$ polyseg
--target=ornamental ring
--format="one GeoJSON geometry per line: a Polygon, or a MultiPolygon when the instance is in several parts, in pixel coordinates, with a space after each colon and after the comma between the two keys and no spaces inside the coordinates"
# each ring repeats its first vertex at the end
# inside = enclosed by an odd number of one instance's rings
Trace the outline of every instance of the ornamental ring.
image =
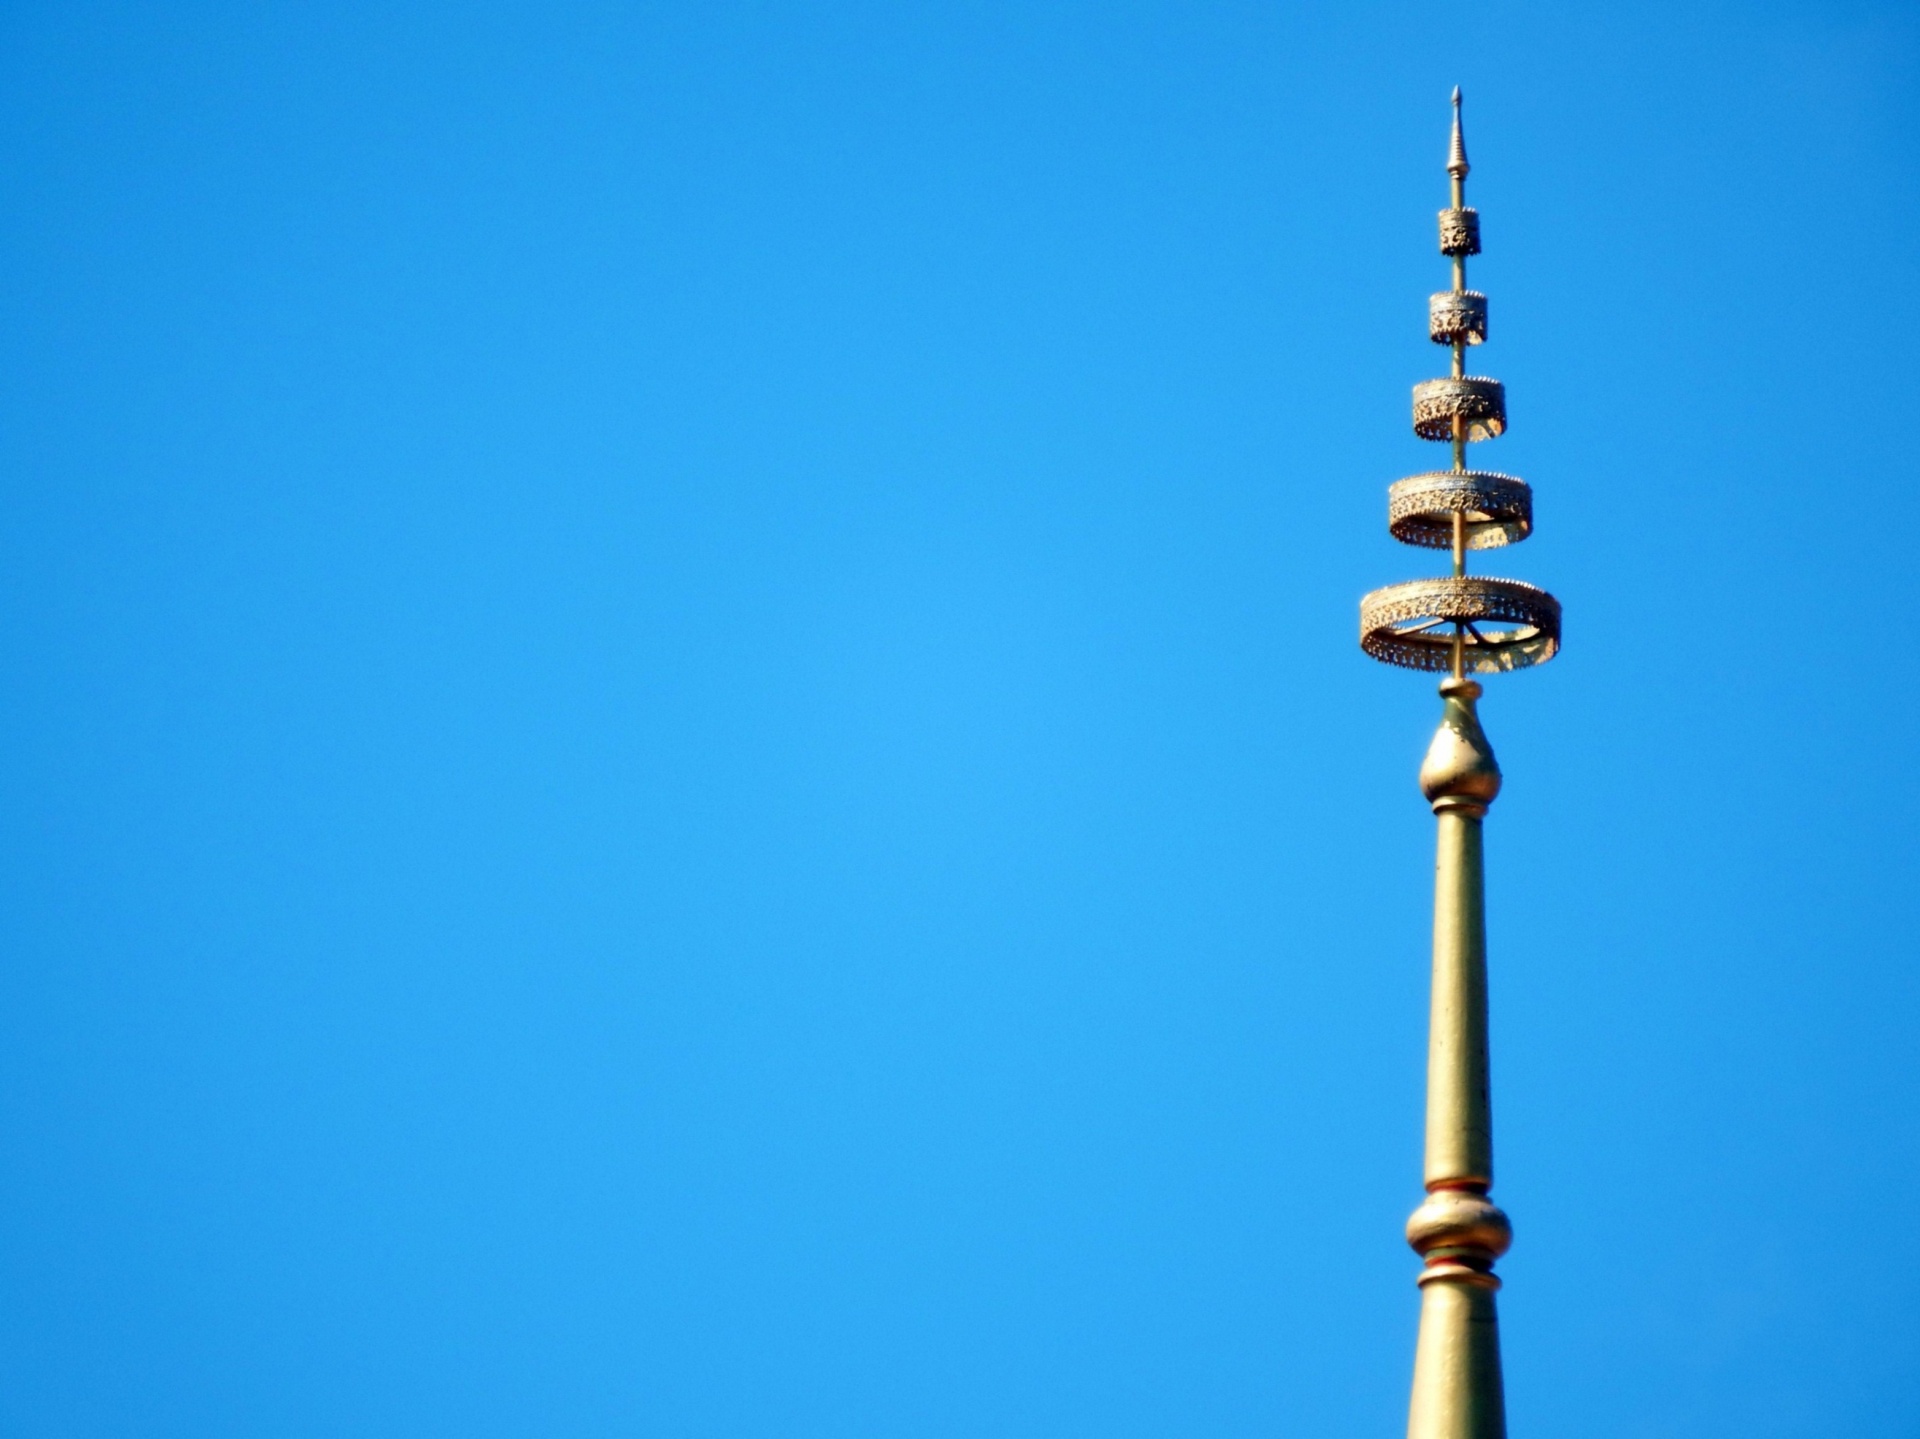
{"type": "Polygon", "coordinates": [[[1473,291],[1439,291],[1431,295],[1429,301],[1429,336],[1434,343],[1445,345],[1460,344],[1475,345],[1486,341],[1488,330],[1488,301],[1484,294],[1473,291]]]}
{"type": "Polygon", "coordinates": [[[1472,442],[1498,437],[1507,428],[1503,385],[1497,380],[1480,377],[1449,377],[1420,382],[1413,387],[1413,425],[1416,435],[1426,440],[1445,441],[1453,438],[1454,419],[1464,421],[1464,438],[1472,442]]]}
{"type": "Polygon", "coordinates": [[[1457,633],[1464,673],[1499,673],[1543,663],[1558,653],[1561,636],[1561,607],[1552,594],[1524,582],[1476,576],[1439,577],[1396,584],[1369,593],[1361,600],[1360,641],[1363,650],[1380,661],[1415,669],[1443,672],[1451,667],[1457,633]]]}
{"type": "Polygon", "coordinates": [[[1459,208],[1439,211],[1439,240],[1441,253],[1450,256],[1469,256],[1481,253],[1479,214],[1474,208],[1459,208]]]}
{"type": "Polygon", "coordinates": [[[1452,545],[1453,515],[1463,515],[1466,546],[1470,549],[1492,548],[1523,540],[1532,532],[1531,488],[1522,480],[1498,473],[1473,471],[1440,471],[1416,475],[1393,483],[1389,490],[1389,529],[1395,538],[1407,544],[1444,549],[1452,545]]]}

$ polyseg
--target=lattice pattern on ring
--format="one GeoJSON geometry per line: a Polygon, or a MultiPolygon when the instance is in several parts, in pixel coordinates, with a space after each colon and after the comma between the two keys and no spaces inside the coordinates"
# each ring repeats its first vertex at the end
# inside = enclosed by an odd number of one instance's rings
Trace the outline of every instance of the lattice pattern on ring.
{"type": "Polygon", "coordinates": [[[1484,343],[1488,330],[1488,304],[1486,295],[1474,291],[1440,291],[1429,297],[1429,335],[1434,343],[1446,345],[1461,343],[1471,345],[1484,343]]]}
{"type": "Polygon", "coordinates": [[[1462,255],[1469,256],[1481,253],[1480,220],[1477,210],[1467,207],[1459,209],[1444,209],[1439,212],[1439,236],[1441,253],[1449,256],[1462,255]]]}
{"type": "Polygon", "coordinates": [[[1449,548],[1452,542],[1452,516],[1463,515],[1467,549],[1487,549],[1521,541],[1530,534],[1532,527],[1531,489],[1523,480],[1499,473],[1475,471],[1435,471],[1412,476],[1394,483],[1389,490],[1389,529],[1395,538],[1405,543],[1432,548],[1449,548]]]}
{"type": "Polygon", "coordinates": [[[1419,670],[1444,671],[1451,667],[1454,642],[1453,625],[1459,624],[1464,672],[1498,674],[1545,662],[1558,651],[1561,633],[1560,603],[1547,592],[1524,582],[1477,576],[1444,576],[1392,585],[1369,593],[1361,602],[1360,642],[1364,651],[1381,661],[1419,670]]]}
{"type": "Polygon", "coordinates": [[[1457,416],[1465,421],[1465,438],[1475,442],[1496,437],[1506,430],[1504,388],[1500,381],[1482,377],[1447,377],[1420,382],[1413,387],[1413,427],[1417,435],[1426,440],[1445,441],[1453,437],[1453,419],[1457,416]]]}

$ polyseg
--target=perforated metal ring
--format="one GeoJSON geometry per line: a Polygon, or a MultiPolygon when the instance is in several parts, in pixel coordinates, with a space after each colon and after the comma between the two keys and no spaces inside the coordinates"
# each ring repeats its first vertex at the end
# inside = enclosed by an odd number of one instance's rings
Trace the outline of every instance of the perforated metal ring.
{"type": "Polygon", "coordinates": [[[1471,345],[1484,343],[1488,332],[1488,304],[1486,295],[1473,291],[1442,291],[1429,296],[1429,336],[1435,343],[1449,345],[1460,343],[1471,345]]]}
{"type": "Polygon", "coordinates": [[[1365,653],[1385,662],[1418,670],[1443,671],[1451,667],[1455,625],[1459,626],[1464,670],[1469,673],[1496,673],[1528,667],[1550,660],[1560,648],[1561,612],[1559,602],[1549,593],[1524,582],[1476,576],[1431,578],[1388,586],[1365,595],[1360,606],[1360,643],[1365,653]]]}
{"type": "Polygon", "coordinates": [[[1506,427],[1504,389],[1500,381],[1481,377],[1449,377],[1421,382],[1413,387],[1413,426],[1416,434],[1423,439],[1445,441],[1453,438],[1453,421],[1456,416],[1465,422],[1465,438],[1471,441],[1490,439],[1503,433],[1506,427]]]}
{"type": "Polygon", "coordinates": [[[1450,256],[1479,254],[1481,250],[1479,215],[1475,209],[1469,207],[1460,209],[1444,209],[1439,212],[1439,237],[1441,253],[1450,256]]]}
{"type": "Polygon", "coordinates": [[[1394,537],[1405,543],[1432,548],[1450,548],[1452,541],[1452,519],[1455,514],[1463,515],[1467,548],[1484,550],[1524,540],[1532,530],[1531,488],[1523,481],[1503,474],[1475,471],[1455,472],[1445,471],[1420,474],[1397,481],[1389,488],[1389,528],[1394,537]]]}

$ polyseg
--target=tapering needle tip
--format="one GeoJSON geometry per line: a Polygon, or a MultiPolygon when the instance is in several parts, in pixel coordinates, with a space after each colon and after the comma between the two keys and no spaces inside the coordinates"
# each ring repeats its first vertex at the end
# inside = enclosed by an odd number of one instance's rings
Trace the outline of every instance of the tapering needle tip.
{"type": "Polygon", "coordinates": [[[1453,111],[1447,170],[1456,180],[1463,179],[1469,170],[1463,136],[1460,88],[1456,86],[1453,92],[1453,111]]]}

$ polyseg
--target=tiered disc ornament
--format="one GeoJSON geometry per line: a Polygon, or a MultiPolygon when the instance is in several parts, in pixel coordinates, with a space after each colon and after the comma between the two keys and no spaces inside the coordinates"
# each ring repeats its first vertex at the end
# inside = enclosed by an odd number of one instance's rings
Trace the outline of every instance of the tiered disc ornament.
{"type": "Polygon", "coordinates": [[[1452,469],[1421,473],[1394,483],[1389,490],[1389,530],[1396,539],[1414,546],[1452,549],[1453,574],[1388,586],[1366,595],[1361,602],[1360,644],[1373,658],[1409,668],[1465,674],[1509,671],[1545,662],[1559,650],[1561,632],[1561,606],[1550,593],[1520,581],[1466,575],[1465,552],[1518,543],[1533,531],[1532,495],[1524,480],[1465,467],[1466,444],[1498,437],[1507,429],[1506,392],[1499,380],[1465,375],[1465,350],[1487,340],[1488,297],[1465,287],[1465,257],[1481,253],[1479,215],[1463,203],[1464,180],[1469,168],[1457,118],[1447,167],[1452,181],[1452,205],[1439,213],[1440,252],[1452,259],[1453,287],[1429,297],[1429,336],[1453,351],[1452,375],[1415,384],[1411,423],[1418,438],[1452,444],[1452,469]]]}

